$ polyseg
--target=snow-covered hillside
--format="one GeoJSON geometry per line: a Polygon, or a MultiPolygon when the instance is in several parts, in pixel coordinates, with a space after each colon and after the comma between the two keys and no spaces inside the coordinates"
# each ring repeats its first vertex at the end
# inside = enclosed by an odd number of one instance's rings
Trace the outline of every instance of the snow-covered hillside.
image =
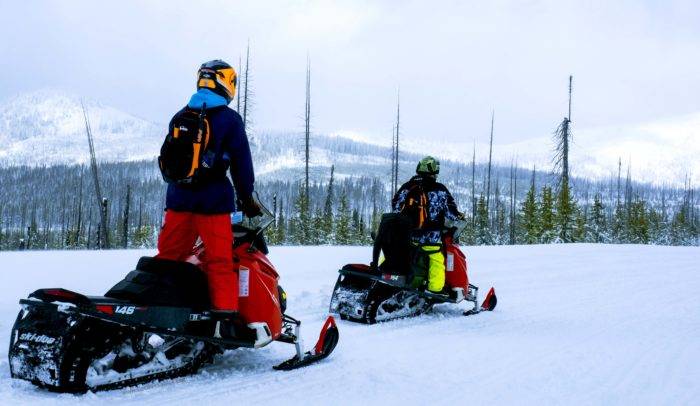
{"type": "MultiPolygon", "coordinates": [[[[87,163],[89,156],[80,96],[54,90],[43,90],[18,96],[0,105],[0,166],[23,164],[34,166],[60,164],[87,163]]],[[[158,154],[165,131],[165,125],[152,123],[94,101],[85,100],[95,141],[95,148],[98,161],[107,162],[130,161],[155,158],[158,154]]],[[[311,157],[312,175],[327,176],[330,165],[335,164],[337,168],[336,175],[341,178],[345,176],[373,176],[384,175],[389,170],[390,150],[370,143],[357,142],[343,137],[314,134],[311,157]]],[[[301,156],[302,145],[299,133],[263,133],[251,133],[257,175],[261,179],[284,180],[297,179],[303,167],[301,156]]],[[[419,155],[404,153],[402,157],[410,168],[419,155]]]]}
{"type": "MultiPolygon", "coordinates": [[[[443,306],[430,315],[372,326],[339,323],[341,338],[336,351],[322,363],[292,372],[274,372],[270,366],[292,355],[288,345],[273,344],[259,351],[243,350],[230,351],[195,376],[140,386],[135,388],[78,396],[53,394],[10,379],[7,358],[8,336],[18,308],[17,300],[36,288],[60,286],[94,294],[102,293],[125,274],[146,251],[72,252],[0,252],[3,282],[0,286],[0,385],[0,404],[236,404],[335,405],[504,404],[533,405],[692,405],[700,398],[700,281],[700,248],[598,245],[553,245],[549,246],[467,247],[471,280],[482,287],[495,285],[500,299],[496,311],[466,318],[453,306],[443,306]]],[[[272,247],[271,260],[276,264],[289,295],[289,313],[304,320],[306,343],[314,342],[325,314],[338,267],[346,262],[366,262],[371,251],[364,247],[272,247]]]]}
{"type": "MultiPolygon", "coordinates": [[[[640,181],[682,185],[686,175],[690,175],[694,183],[700,182],[700,113],[671,120],[656,121],[644,124],[588,129],[575,129],[570,158],[573,176],[602,179],[616,173],[618,158],[622,158],[625,166],[630,162],[634,178],[640,181]]],[[[35,165],[88,162],[88,151],[79,96],[55,90],[43,90],[21,95],[0,104],[0,165],[22,164],[35,165]]],[[[164,124],[155,124],[94,101],[86,101],[94,135],[98,161],[125,161],[154,158],[158,153],[165,129],[164,124]]],[[[333,134],[313,134],[312,169],[327,175],[330,164],[336,164],[339,176],[384,176],[388,175],[390,137],[379,139],[352,132],[340,131],[333,134]]],[[[257,171],[262,177],[273,179],[297,178],[301,165],[302,140],[299,133],[272,133],[258,130],[250,134],[256,139],[254,154],[257,171]]],[[[411,170],[417,157],[427,154],[462,163],[471,162],[473,145],[472,140],[476,140],[477,162],[486,162],[488,155],[488,134],[466,134],[464,142],[437,142],[431,137],[404,137],[401,145],[403,169],[411,170]]],[[[535,166],[544,171],[550,170],[553,143],[549,134],[508,144],[499,143],[497,132],[493,155],[496,162],[507,166],[515,159],[521,167],[535,166]]]]}
{"type": "MultiPolygon", "coordinates": [[[[60,163],[84,163],[89,160],[88,145],[80,97],[56,90],[43,90],[18,96],[0,105],[0,164],[50,165],[60,163]]],[[[162,129],[157,125],[97,102],[85,99],[85,106],[88,112],[92,131],[95,137],[95,148],[101,160],[108,161],[127,161],[151,158],[157,154],[162,140],[162,129]]]]}
{"type": "MultiPolygon", "coordinates": [[[[574,176],[602,180],[618,173],[618,159],[622,160],[624,170],[630,164],[633,178],[638,181],[660,184],[683,185],[687,175],[694,185],[700,182],[700,113],[675,118],[652,121],[639,124],[610,126],[597,128],[577,128],[574,122],[570,154],[571,171],[574,176]]],[[[546,132],[541,136],[510,143],[499,143],[499,133],[495,134],[493,158],[497,164],[507,165],[516,160],[520,167],[531,168],[534,164],[539,170],[551,170],[554,142],[552,134],[546,132]]],[[[466,134],[464,142],[435,142],[431,139],[418,139],[405,142],[402,150],[418,154],[427,152],[443,158],[461,162],[471,162],[472,148],[476,148],[477,162],[486,162],[488,158],[488,134],[466,134]]],[[[344,134],[356,140],[372,141],[358,134],[344,134]]]]}

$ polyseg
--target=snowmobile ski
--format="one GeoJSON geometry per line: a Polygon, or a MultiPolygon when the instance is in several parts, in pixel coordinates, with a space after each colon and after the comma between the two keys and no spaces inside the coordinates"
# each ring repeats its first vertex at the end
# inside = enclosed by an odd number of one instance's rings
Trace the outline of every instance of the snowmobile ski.
{"type": "Polygon", "coordinates": [[[310,365],[326,358],[334,349],[338,342],[339,334],[334,318],[330,315],[324,324],[320,333],[319,338],[313,349],[304,353],[299,343],[298,328],[301,323],[297,321],[295,334],[297,350],[297,354],[292,358],[280,364],[273,367],[276,370],[280,370],[287,371],[296,369],[310,365]]]}
{"type": "MultiPolygon", "coordinates": [[[[474,308],[464,312],[463,315],[468,316],[472,315],[477,314],[483,311],[493,311],[496,306],[497,302],[497,298],[495,292],[495,290],[492,286],[480,307],[477,308],[477,299],[475,296],[473,301],[474,305],[474,308]]],[[[478,292],[478,288],[474,287],[475,288],[474,293],[478,292]]]]}

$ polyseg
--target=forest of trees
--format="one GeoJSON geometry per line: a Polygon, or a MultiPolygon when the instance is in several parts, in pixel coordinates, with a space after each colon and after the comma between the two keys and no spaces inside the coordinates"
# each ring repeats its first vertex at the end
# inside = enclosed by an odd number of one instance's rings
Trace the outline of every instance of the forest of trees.
{"type": "MultiPolygon", "coordinates": [[[[488,164],[477,164],[474,150],[471,163],[443,162],[439,180],[450,189],[468,221],[460,242],[472,245],[557,243],[577,242],[700,245],[700,204],[690,180],[681,188],[633,182],[629,166],[623,186],[621,160],[618,164],[617,177],[604,181],[570,177],[568,163],[571,116],[571,80],[569,76],[569,112],[555,132],[555,167],[554,172],[530,171],[513,164],[509,167],[493,163],[494,114],[491,118],[488,164]]],[[[49,249],[155,248],[163,215],[166,189],[154,160],[97,164],[87,112],[83,109],[91,156],[90,165],[22,166],[0,166],[0,250],[49,249]]],[[[391,149],[338,138],[321,138],[311,141],[311,64],[307,63],[304,108],[303,157],[293,159],[304,164],[269,173],[255,184],[261,201],[269,207],[276,219],[266,233],[270,244],[318,244],[356,245],[369,244],[382,214],[388,210],[393,191],[398,188],[420,155],[400,152],[400,107],[398,99],[391,149]],[[311,165],[312,142],[331,156],[327,175],[320,172],[325,165],[311,165]],[[392,157],[385,174],[380,164],[385,153],[392,157]],[[334,164],[343,169],[342,176],[337,176],[334,164]]],[[[250,114],[253,107],[250,66],[250,50],[248,46],[245,59],[239,62],[242,81],[235,106],[242,115],[257,161],[274,167],[294,140],[269,134],[252,136],[250,114]]]]}
{"type": "MultiPolygon", "coordinates": [[[[538,171],[492,165],[493,187],[487,188],[487,166],[474,164],[474,177],[470,167],[457,166],[451,169],[449,163],[443,163],[445,175],[440,178],[452,191],[460,207],[467,216],[468,224],[460,240],[466,244],[524,244],[562,242],[581,242],[698,245],[700,241],[700,212],[696,190],[688,185],[684,188],[661,187],[633,182],[630,173],[602,183],[573,178],[569,204],[563,206],[556,176],[538,171]]],[[[0,249],[98,249],[99,206],[94,196],[89,166],[0,167],[0,249]]],[[[390,194],[387,177],[336,177],[331,168],[324,182],[310,181],[308,199],[303,198],[304,178],[297,181],[265,180],[256,184],[260,199],[275,215],[276,221],[266,233],[271,244],[371,244],[370,234],[376,227],[381,214],[389,209],[390,194]]],[[[163,215],[165,185],[158,174],[154,161],[121,163],[104,163],[99,165],[103,196],[107,201],[107,221],[111,248],[154,247],[163,215]]]]}

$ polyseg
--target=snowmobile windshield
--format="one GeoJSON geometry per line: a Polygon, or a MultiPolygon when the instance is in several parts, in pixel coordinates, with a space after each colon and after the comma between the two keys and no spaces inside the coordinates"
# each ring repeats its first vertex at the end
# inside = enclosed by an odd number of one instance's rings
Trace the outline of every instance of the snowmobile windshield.
{"type": "Polygon", "coordinates": [[[458,241],[460,236],[465,229],[468,224],[467,220],[452,220],[446,219],[445,224],[445,234],[451,235],[454,240],[458,241]]]}
{"type": "Polygon", "coordinates": [[[246,216],[241,212],[234,213],[232,216],[232,224],[235,225],[240,226],[253,232],[257,235],[262,234],[275,220],[274,216],[264,204],[260,203],[259,204],[261,211],[261,215],[251,218],[246,216]]]}

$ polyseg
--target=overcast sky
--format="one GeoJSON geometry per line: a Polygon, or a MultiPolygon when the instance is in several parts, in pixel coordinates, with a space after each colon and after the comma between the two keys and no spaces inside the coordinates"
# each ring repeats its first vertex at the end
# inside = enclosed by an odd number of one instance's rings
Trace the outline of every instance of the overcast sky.
{"type": "Polygon", "coordinates": [[[220,57],[236,65],[250,38],[255,108],[253,114],[255,129],[301,129],[304,103],[304,71],[308,52],[312,66],[312,113],[315,132],[353,131],[389,139],[394,118],[397,88],[401,94],[402,132],[405,137],[455,141],[481,141],[487,137],[491,110],[496,109],[496,140],[505,143],[549,134],[565,114],[568,74],[574,74],[573,123],[580,129],[669,118],[700,111],[700,4],[696,1],[371,1],[235,1],[0,1],[0,99],[39,88],[58,87],[89,97],[156,122],[165,123],[193,92],[196,70],[201,62],[220,57]]]}

